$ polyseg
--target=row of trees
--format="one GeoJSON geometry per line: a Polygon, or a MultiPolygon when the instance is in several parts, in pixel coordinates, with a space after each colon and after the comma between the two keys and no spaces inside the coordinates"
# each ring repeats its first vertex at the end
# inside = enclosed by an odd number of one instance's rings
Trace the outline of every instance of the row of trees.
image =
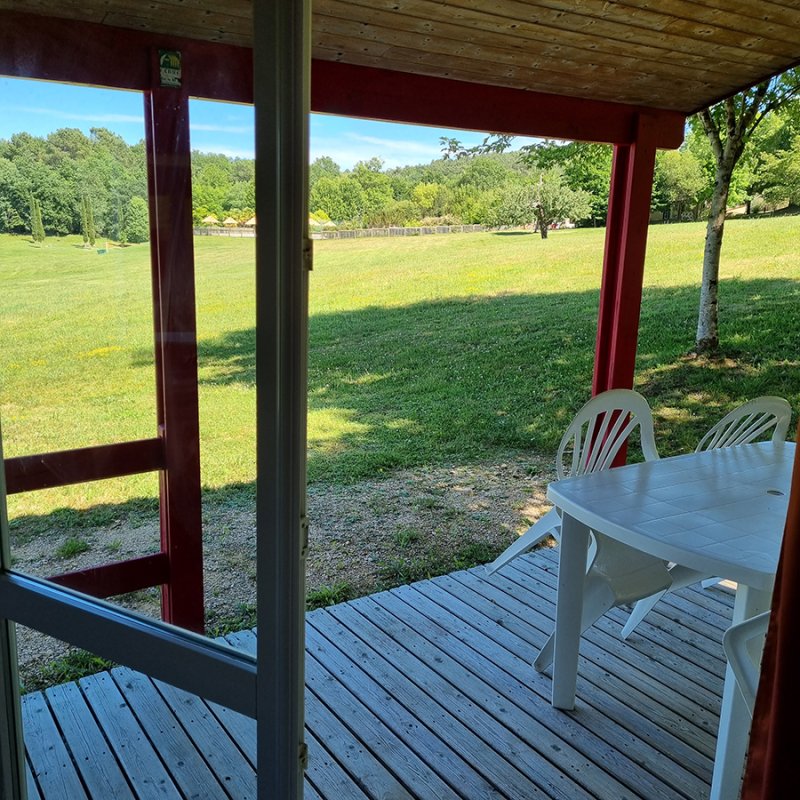
{"type": "Polygon", "coordinates": [[[26,133],[15,134],[7,140],[0,140],[0,231],[23,233],[33,231],[34,216],[32,198],[38,203],[43,230],[50,235],[84,233],[86,242],[99,234],[119,240],[142,241],[147,239],[147,227],[143,232],[136,213],[138,204],[145,203],[147,183],[144,144],[129,145],[119,136],[105,129],[95,127],[87,137],[81,130],[64,128],[43,137],[36,137],[26,133]]]}
{"type": "Polygon", "coordinates": [[[570,186],[561,165],[544,166],[522,160],[514,153],[493,153],[455,160],[441,159],[428,164],[384,170],[382,160],[375,158],[360,162],[351,170],[343,171],[331,158],[323,157],[312,162],[310,170],[310,207],[315,214],[327,216],[343,227],[407,226],[425,224],[482,224],[492,226],[513,226],[536,222],[545,235],[550,222],[567,218],[592,218],[594,211],[592,195],[580,186],[570,186]]]}
{"type": "MultiPolygon", "coordinates": [[[[358,163],[352,170],[343,170],[331,159],[323,156],[312,163],[310,173],[310,208],[347,227],[424,224],[433,221],[501,226],[537,222],[540,228],[548,221],[570,218],[584,225],[604,224],[607,210],[612,154],[610,146],[588,143],[544,142],[514,153],[506,151],[511,142],[507,137],[490,137],[482,147],[467,149],[456,139],[442,139],[444,158],[427,165],[385,170],[378,158],[358,163]]],[[[750,212],[785,202],[800,202],[800,105],[795,100],[764,115],[764,119],[742,143],[742,154],[728,178],[727,205],[745,205],[750,212]]],[[[658,152],[652,201],[653,214],[667,222],[704,219],[710,211],[716,182],[717,156],[700,115],[691,121],[681,150],[658,152]]]]}
{"type": "MultiPolygon", "coordinates": [[[[443,140],[444,158],[422,165],[387,170],[377,157],[344,171],[328,156],[315,160],[310,167],[310,208],[322,219],[331,219],[343,227],[429,224],[433,222],[511,226],[535,222],[544,233],[552,222],[568,217],[586,226],[605,223],[611,165],[611,147],[599,144],[546,142],[515,152],[502,152],[511,142],[497,136],[482,148],[467,150],[455,139],[443,140]]],[[[147,238],[145,153],[143,144],[129,145],[112,132],[98,127],[87,136],[75,129],[61,129],[44,138],[22,133],[0,142],[0,231],[32,232],[32,195],[40,206],[43,229],[49,234],[81,233],[89,244],[98,235],[124,241],[141,241],[147,238]]],[[[800,200],[800,112],[796,101],[768,114],[744,143],[739,160],[731,175],[727,205],[743,203],[756,210],[760,204],[800,200]]],[[[652,207],[666,221],[703,218],[711,206],[717,159],[701,118],[694,118],[682,149],[658,153],[652,207]]],[[[195,225],[211,215],[221,220],[230,217],[243,224],[255,214],[254,161],[215,154],[193,153],[193,212],[195,225]]]]}

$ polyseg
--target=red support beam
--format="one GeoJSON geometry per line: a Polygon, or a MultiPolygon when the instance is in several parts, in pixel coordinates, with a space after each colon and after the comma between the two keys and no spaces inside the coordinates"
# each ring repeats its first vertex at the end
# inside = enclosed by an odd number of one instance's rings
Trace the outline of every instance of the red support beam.
{"type": "Polygon", "coordinates": [[[675,148],[683,141],[685,117],[679,112],[643,109],[632,106],[405,73],[333,62],[314,60],[312,64],[311,111],[397,122],[552,138],[614,143],[634,142],[639,119],[646,115],[652,119],[656,145],[663,148],[675,148]]]}
{"type": "Polygon", "coordinates": [[[593,382],[593,395],[613,388],[632,388],[636,356],[645,256],[656,148],[656,135],[649,117],[641,117],[634,144],[615,146],[608,211],[593,382]]]}
{"type": "Polygon", "coordinates": [[[163,552],[121,562],[103,565],[49,577],[50,581],[93,596],[104,598],[164,584],[170,582],[170,573],[169,560],[163,552]]]}
{"type": "MultiPolygon", "coordinates": [[[[519,90],[314,59],[312,63],[311,111],[391,121],[513,134],[614,143],[633,143],[640,118],[649,116],[656,147],[675,148],[682,142],[685,116],[676,111],[645,109],[629,105],[519,90]]],[[[0,74],[5,75],[146,91],[151,86],[149,57],[153,48],[180,50],[184,60],[184,88],[190,96],[246,103],[253,103],[252,52],[247,48],[10,11],[0,11],[0,74]]]]}
{"type": "Polygon", "coordinates": [[[164,467],[163,440],[157,438],[151,439],[5,459],[7,493],[11,494],[160,470],[164,467]]]}
{"type": "MultiPolygon", "coordinates": [[[[155,87],[145,93],[145,120],[149,191],[154,312],[158,429],[164,443],[165,469],[161,472],[160,503],[162,551],[168,555],[171,580],[163,587],[162,612],[164,620],[202,633],[204,625],[202,536],[196,328],[188,96],[185,89],[155,87]]],[[[152,54],[154,77],[158,75],[157,52],[152,54]]]]}

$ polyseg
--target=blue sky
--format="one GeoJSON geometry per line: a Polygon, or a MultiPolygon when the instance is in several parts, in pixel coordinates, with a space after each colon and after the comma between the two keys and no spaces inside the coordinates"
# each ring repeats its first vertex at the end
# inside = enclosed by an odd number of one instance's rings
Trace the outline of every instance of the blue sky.
{"type": "MultiPolygon", "coordinates": [[[[92,127],[105,127],[117,133],[131,144],[143,138],[142,98],[138,93],[108,90],[34,81],[0,78],[0,139],[7,139],[14,133],[25,131],[41,137],[61,127],[79,128],[87,134],[92,127]]],[[[427,163],[441,156],[440,136],[454,136],[469,145],[481,143],[484,134],[418,126],[401,125],[314,114],[311,119],[310,156],[312,160],[323,155],[331,156],[343,169],[349,169],[358,161],[376,156],[384,160],[386,168],[410,164],[427,163]]],[[[192,148],[206,152],[222,153],[234,157],[252,157],[254,133],[252,109],[248,106],[192,100],[190,111],[192,148]]],[[[519,146],[533,140],[518,138],[514,144],[519,146]]]]}

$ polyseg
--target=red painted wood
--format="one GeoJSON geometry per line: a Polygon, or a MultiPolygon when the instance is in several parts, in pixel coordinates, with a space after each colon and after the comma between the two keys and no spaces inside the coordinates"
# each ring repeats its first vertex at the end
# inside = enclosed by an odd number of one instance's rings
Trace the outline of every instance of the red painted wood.
{"type": "Polygon", "coordinates": [[[151,87],[151,54],[154,48],[181,50],[184,62],[184,86],[190,95],[239,102],[252,102],[252,55],[249,49],[84,22],[10,11],[0,11],[0,74],[12,76],[144,91],[151,87]]]}
{"type": "Polygon", "coordinates": [[[204,630],[202,535],[194,268],[191,204],[191,159],[189,133],[188,95],[184,89],[155,88],[145,94],[145,113],[150,209],[156,363],[159,432],[164,442],[165,466],[160,479],[162,548],[170,561],[170,582],[163,588],[162,611],[165,620],[196,631],[204,630]]]}
{"type": "Polygon", "coordinates": [[[7,493],[10,494],[160,470],[165,465],[162,439],[152,439],[5,459],[7,493]]]}
{"type": "Polygon", "coordinates": [[[616,143],[634,141],[638,119],[646,114],[656,122],[657,146],[665,148],[677,147],[682,143],[685,117],[677,112],[643,110],[633,106],[506,88],[316,60],[312,62],[311,105],[313,111],[366,118],[522,135],[616,143]]]}
{"type": "Polygon", "coordinates": [[[47,579],[53,582],[93,596],[104,598],[168,583],[170,577],[169,560],[165,553],[158,553],[130,560],[88,568],[83,570],[56,575],[47,579]]]}
{"type": "MultiPolygon", "coordinates": [[[[637,120],[646,114],[652,119],[656,147],[677,147],[683,139],[684,116],[674,111],[642,109],[634,106],[525,91],[319,60],[312,61],[311,108],[316,112],[465,129],[615,143],[631,143],[636,135],[637,120]]],[[[246,48],[0,10],[0,74],[146,91],[150,86],[149,54],[152,48],[178,49],[183,55],[184,86],[189,96],[252,103],[252,52],[246,48]]]]}
{"type": "Polygon", "coordinates": [[[634,375],[650,204],[656,149],[649,119],[643,119],[639,127],[639,138],[633,145],[616,145],[614,155],[598,322],[593,389],[594,394],[613,388],[632,388],[634,375]]]}
{"type": "MultiPolygon", "coordinates": [[[[644,118],[638,127],[638,139],[633,145],[615,145],[606,231],[606,235],[592,391],[594,395],[611,388],[633,388],[645,257],[656,149],[650,119],[644,118]]],[[[622,447],[614,460],[615,467],[624,464],[627,458],[627,447],[622,447]]]]}

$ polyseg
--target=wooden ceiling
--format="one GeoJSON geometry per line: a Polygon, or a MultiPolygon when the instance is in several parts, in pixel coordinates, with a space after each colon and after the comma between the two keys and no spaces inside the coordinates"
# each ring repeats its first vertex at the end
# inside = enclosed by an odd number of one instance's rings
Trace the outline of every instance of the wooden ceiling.
{"type": "MultiPolygon", "coordinates": [[[[602,0],[313,0],[312,42],[313,58],[528,90],[674,110],[689,114],[800,62],[800,0],[625,0],[621,3],[602,0]]],[[[242,46],[251,45],[251,0],[0,0],[0,8],[242,46]]]]}

